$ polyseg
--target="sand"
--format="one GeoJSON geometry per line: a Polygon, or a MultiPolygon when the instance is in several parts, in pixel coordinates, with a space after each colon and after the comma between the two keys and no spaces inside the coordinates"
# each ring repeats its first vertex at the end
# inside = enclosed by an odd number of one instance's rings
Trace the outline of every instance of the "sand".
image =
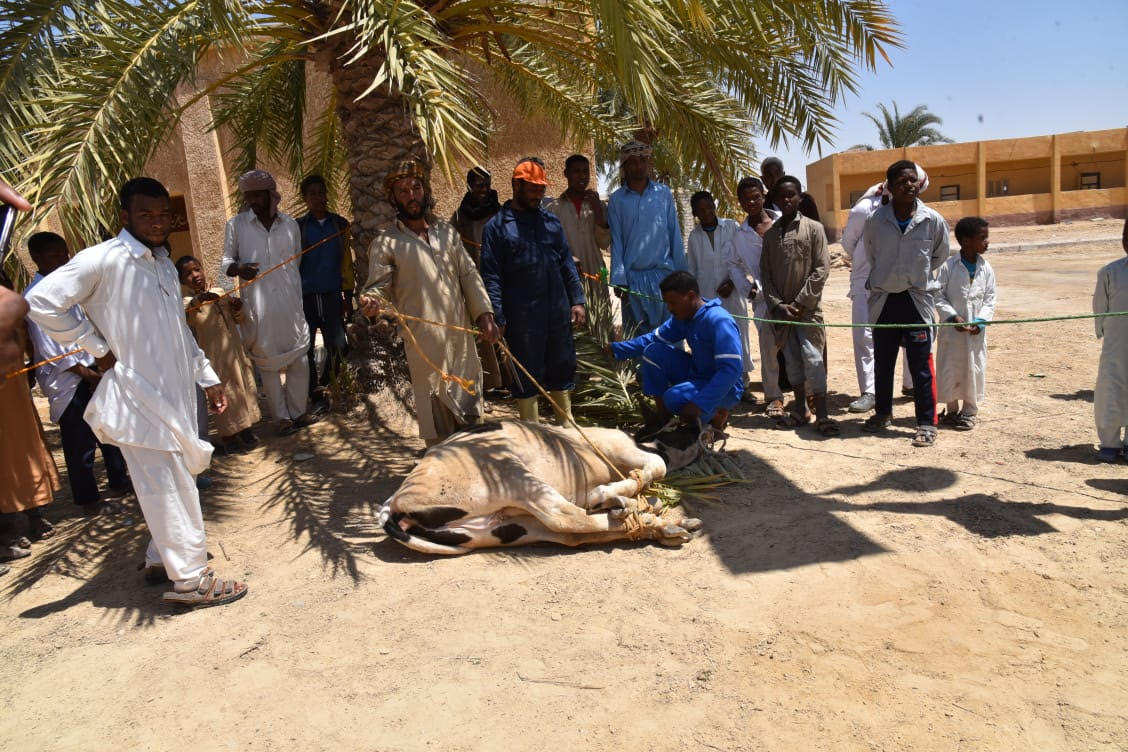
{"type": "MultiPolygon", "coordinates": [[[[822,439],[812,430],[778,431],[755,409],[736,417],[729,447],[755,480],[690,509],[705,522],[705,534],[677,550],[635,543],[575,550],[546,546],[444,559],[419,555],[385,539],[371,515],[410,469],[420,444],[410,419],[388,394],[285,440],[263,433],[265,446],[246,456],[216,459],[204,503],[214,567],[248,580],[251,594],[233,606],[181,614],[159,603],[160,588],[145,587],[137,570],[146,536],[139,512],[89,519],[78,516],[65,491],[48,510],[60,532],[0,579],[2,743],[8,749],[473,750],[1122,750],[1128,748],[1128,466],[1095,463],[1092,394],[1099,348],[1090,320],[989,329],[988,398],[972,433],[943,432],[932,450],[910,447],[912,403],[898,399],[894,429],[888,436],[866,436],[844,408],[856,391],[848,329],[829,331],[831,400],[844,427],[841,438],[822,439]]],[[[994,231],[993,243],[1051,241],[1069,244],[993,252],[1002,318],[1088,312],[1096,269],[1120,255],[1117,221],[994,231]]],[[[848,321],[847,274],[835,270],[825,296],[828,321],[848,321]]],[[[57,432],[49,424],[50,441],[62,467],[57,432]]]]}

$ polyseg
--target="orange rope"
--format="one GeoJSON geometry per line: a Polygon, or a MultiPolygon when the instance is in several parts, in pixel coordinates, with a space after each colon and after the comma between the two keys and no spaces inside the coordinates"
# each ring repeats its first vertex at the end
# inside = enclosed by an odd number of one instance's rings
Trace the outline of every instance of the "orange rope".
{"type": "MultiPolygon", "coordinates": [[[[233,289],[222,294],[211,300],[206,300],[185,310],[185,314],[199,310],[204,307],[215,303],[239,291],[323,244],[345,234],[349,228],[345,228],[311,245],[256,276],[237,285],[233,289]]],[[[46,359],[10,373],[5,376],[6,380],[25,374],[42,366],[82,352],[82,347],[77,349],[46,359]]]]}

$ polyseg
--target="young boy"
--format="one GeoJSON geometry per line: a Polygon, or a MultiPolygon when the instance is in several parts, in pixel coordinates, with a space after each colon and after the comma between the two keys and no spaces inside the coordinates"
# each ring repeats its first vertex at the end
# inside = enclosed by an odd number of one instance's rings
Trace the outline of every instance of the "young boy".
{"type": "Polygon", "coordinates": [[[771,325],[774,336],[774,350],[761,356],[765,360],[783,351],[787,375],[795,393],[792,411],[777,421],[780,428],[793,428],[808,424],[811,419],[806,397],[812,394],[818,430],[824,436],[839,435],[840,429],[836,422],[828,417],[826,368],[823,354],[825,337],[820,297],[829,274],[829,256],[824,229],[820,223],[802,215],[799,210],[802,193],[800,181],[792,176],[783,176],[776,181],[775,193],[782,215],[764,236],[760,268],[766,308],[771,318],[818,325],[793,326],[789,324],[771,325]]]}
{"type": "Polygon", "coordinates": [[[717,218],[714,197],[708,191],[699,191],[692,196],[690,203],[693,216],[699,221],[688,237],[687,256],[689,271],[697,280],[704,298],[718,298],[723,308],[733,316],[740,333],[743,356],[744,383],[749,383],[754,366],[751,354],[750,325],[747,297],[736,292],[736,285],[743,277],[734,243],[740,225],[732,219],[717,218]]]}
{"type": "Polygon", "coordinates": [[[955,322],[958,326],[939,327],[938,338],[937,401],[947,405],[939,423],[963,431],[971,430],[976,426],[978,406],[985,396],[986,341],[985,326],[993,317],[996,303],[995,277],[991,267],[981,255],[987,252],[989,235],[988,222],[979,217],[965,217],[956,224],[955,235],[961,252],[949,258],[939,269],[936,305],[941,322],[955,322]]]}
{"type": "Polygon", "coordinates": [[[244,348],[238,326],[244,320],[243,301],[239,298],[229,296],[219,300],[222,290],[217,288],[208,291],[206,278],[198,260],[190,256],[183,256],[175,262],[181,284],[194,294],[184,299],[188,325],[227,391],[228,408],[214,417],[220,437],[220,453],[229,453],[256,446],[259,441],[250,427],[261,418],[252,367],[244,348]]]}
{"type": "MultiPolygon", "coordinates": [[[[1097,458],[1103,462],[1115,462],[1125,455],[1124,432],[1128,424],[1128,316],[1095,318],[1096,336],[1103,339],[1094,402],[1094,412],[1100,447],[1097,458]]],[[[1093,313],[1128,312],[1128,256],[1109,263],[1099,271],[1093,299],[1093,313]]],[[[1128,220],[1126,220],[1122,235],[1122,248],[1128,255],[1128,220]]]]}

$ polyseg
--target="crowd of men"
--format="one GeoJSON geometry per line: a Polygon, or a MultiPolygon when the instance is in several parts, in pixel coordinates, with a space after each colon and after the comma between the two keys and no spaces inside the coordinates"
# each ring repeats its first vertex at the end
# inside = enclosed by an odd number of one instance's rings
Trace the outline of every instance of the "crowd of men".
{"type": "MultiPolygon", "coordinates": [[[[27,242],[38,272],[25,293],[34,373],[59,426],[74,502],[95,515],[126,493],[135,493],[151,534],[144,567],[146,582],[172,584],[162,599],[188,608],[225,604],[246,595],[247,584],[218,576],[208,564],[199,490],[213,453],[238,453],[256,445],[260,389],[280,436],[311,425],[328,407],[325,390],[343,367],[346,323],[357,309],[372,322],[396,322],[405,341],[420,435],[428,448],[484,418],[486,397],[512,396],[521,420],[536,421],[543,389],[559,424],[570,427],[577,365],[573,331],[586,322],[588,296],[618,295],[623,340],[607,344],[610,357],[636,360],[643,393],[651,398],[644,434],[681,421],[722,429],[741,400],[752,402],[757,353],[766,414],[783,430],[809,425],[827,437],[841,432],[827,404],[828,379],[822,295],[830,270],[827,240],[814,200],[774,157],[735,187],[744,220],[720,218],[712,195],[700,190],[689,202],[696,224],[685,243],[673,191],[654,177],[651,146],[634,140],[620,150],[621,183],[605,203],[591,187],[591,161],[578,154],[564,164],[565,191],[549,199],[547,167],[536,157],[521,158],[512,171],[510,197],[502,203],[484,167],[469,171],[466,195],[448,222],[437,217],[423,164],[406,161],[388,172],[383,187],[397,218],[369,246],[367,280],[354,279],[348,220],[329,211],[326,181],[313,174],[300,183],[308,213],[296,219],[279,210],[281,197],[271,174],[255,169],[238,179],[243,208],[228,222],[219,273],[233,280],[235,290],[210,285],[202,262],[190,256],[171,259],[169,193],[151,177],[129,180],[119,191],[121,233],[71,256],[63,237],[39,232],[27,242]],[[96,450],[102,454],[110,488],[100,492],[93,470],[96,450]],[[319,371],[313,334],[319,331],[327,354],[319,371]],[[210,408],[219,439],[207,438],[210,408]]],[[[869,415],[862,429],[880,432],[892,422],[895,367],[902,351],[915,413],[914,447],[933,446],[938,424],[971,431],[985,394],[986,334],[997,303],[985,220],[968,216],[955,226],[960,253],[950,253],[946,220],[918,198],[928,179],[918,164],[898,160],[852,209],[842,244],[852,259],[854,349],[860,395],[848,409],[869,415]],[[933,337],[939,328],[939,375],[933,365],[933,337]]],[[[31,543],[55,533],[41,511],[60,484],[25,382],[6,377],[0,385],[5,436],[38,437],[36,442],[4,440],[1,461],[13,480],[0,499],[0,561],[29,556],[31,543]],[[26,516],[29,538],[15,530],[18,516],[26,516]]],[[[1128,319],[1097,319],[1097,334],[1105,339],[1096,398],[1101,460],[1122,460],[1128,412],[1128,319]]],[[[1102,269],[1093,306],[1097,312],[1128,310],[1128,258],[1102,269]]],[[[21,307],[7,295],[0,297],[4,372],[22,360],[12,351],[21,307]]],[[[26,209],[9,191],[4,199],[26,209]]]]}

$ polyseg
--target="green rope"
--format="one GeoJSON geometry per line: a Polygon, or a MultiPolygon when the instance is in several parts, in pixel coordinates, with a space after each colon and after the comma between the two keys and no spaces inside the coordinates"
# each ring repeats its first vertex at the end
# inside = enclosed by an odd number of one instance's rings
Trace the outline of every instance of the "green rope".
{"type": "MultiPolygon", "coordinates": [[[[968,322],[888,323],[863,324],[796,321],[729,314],[735,319],[771,324],[833,328],[909,329],[919,329],[923,327],[948,327],[976,325],[981,326],[992,326],[1004,324],[1025,324],[1124,316],[1128,316],[1128,311],[1117,312],[1078,314],[1048,317],[1038,317],[1019,319],[1004,319],[985,322],[968,322]]],[[[623,291],[631,295],[651,300],[660,301],[659,297],[633,291],[624,286],[605,283],[610,288],[623,291]]]]}

